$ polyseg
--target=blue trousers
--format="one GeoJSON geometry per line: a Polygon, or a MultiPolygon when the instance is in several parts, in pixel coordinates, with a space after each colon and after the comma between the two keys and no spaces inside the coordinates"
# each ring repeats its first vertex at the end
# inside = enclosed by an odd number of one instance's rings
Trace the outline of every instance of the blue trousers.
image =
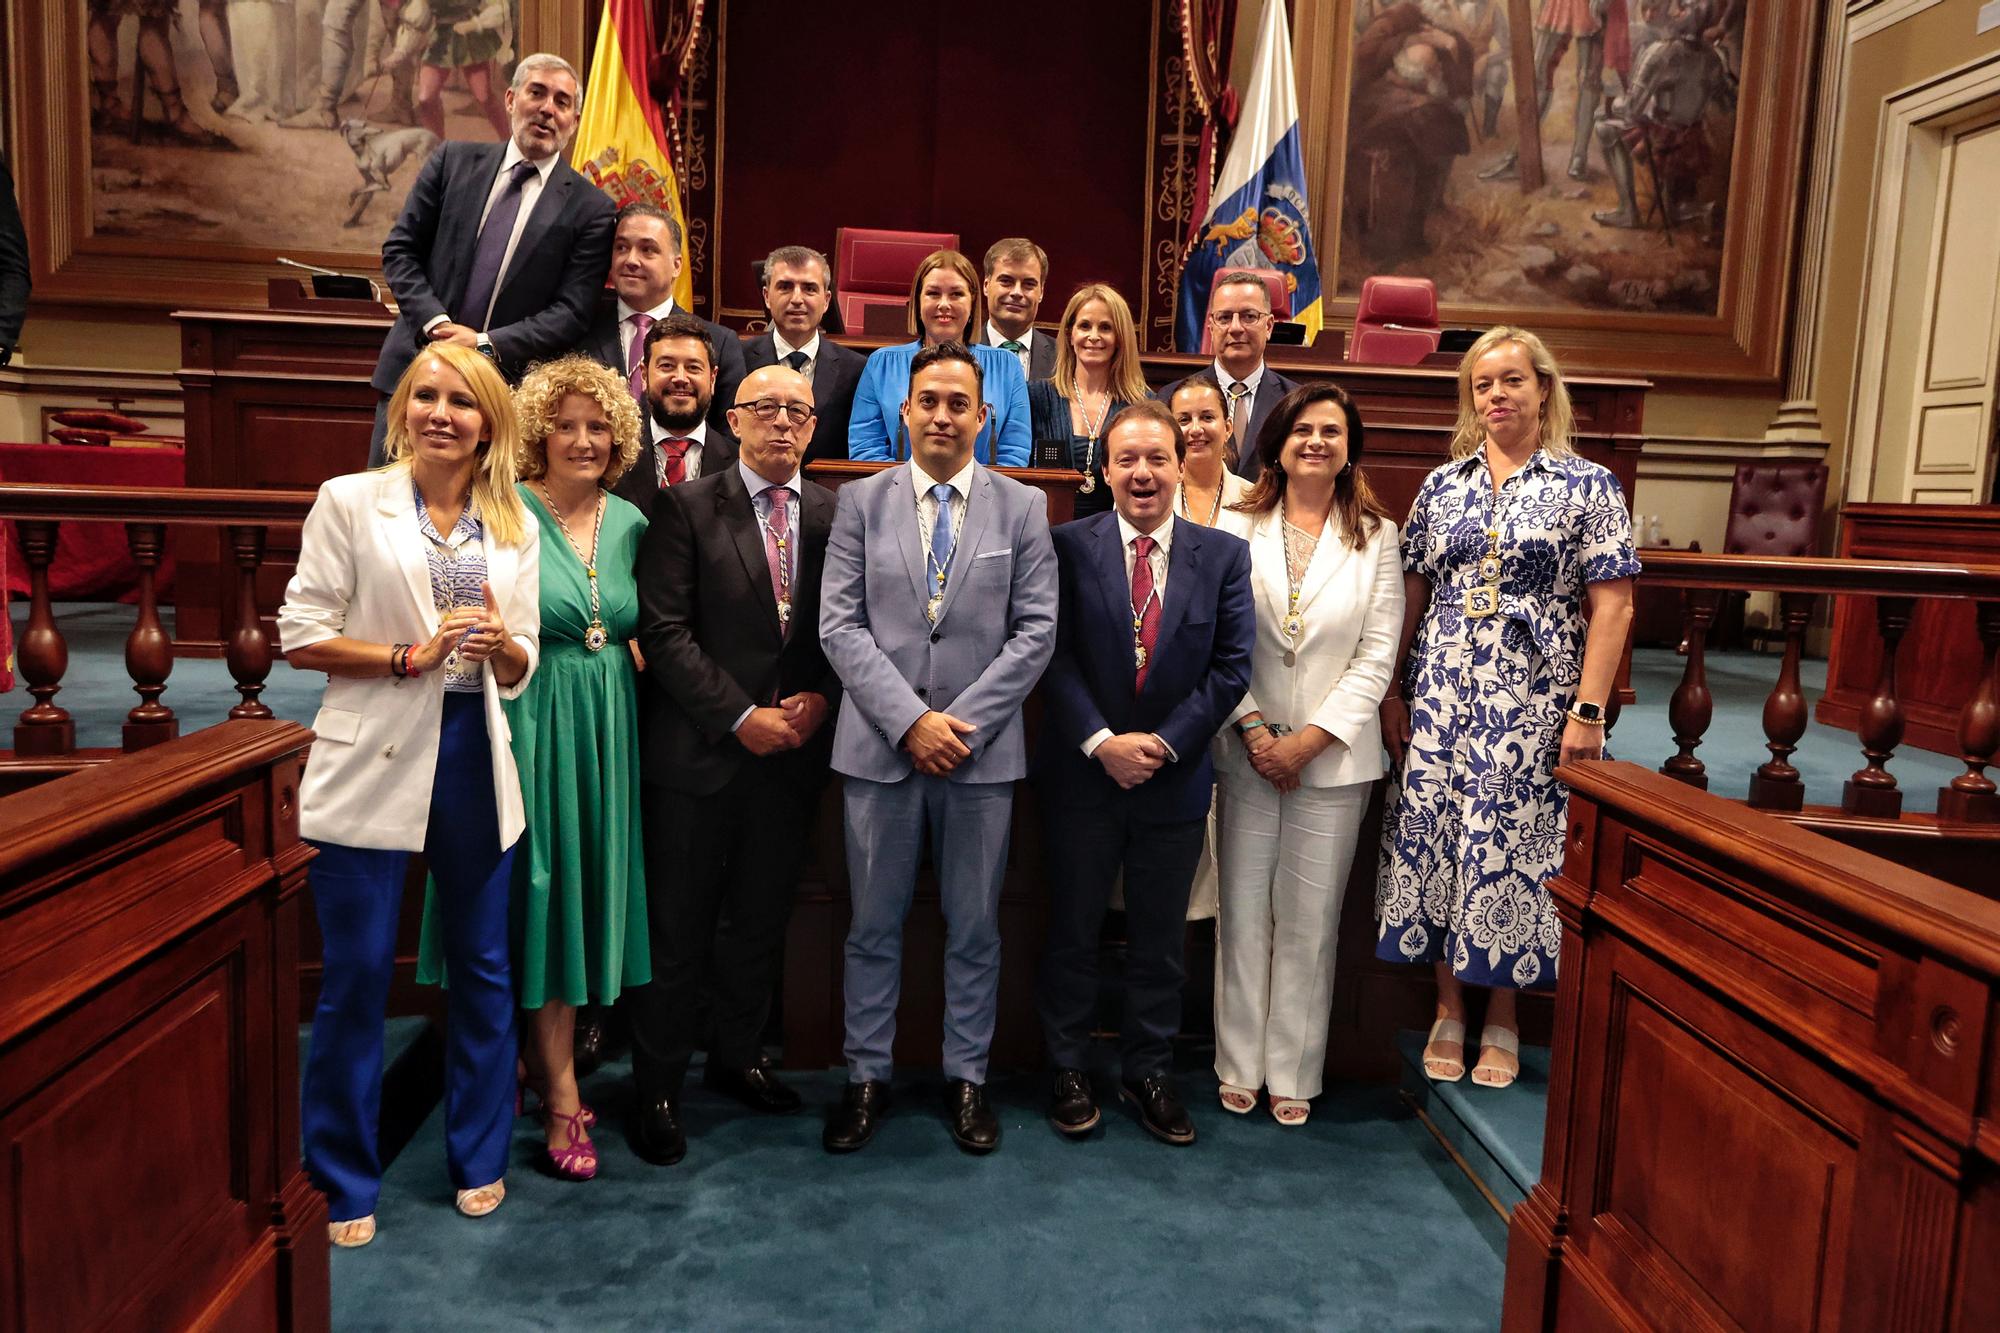
{"type": "Polygon", "coordinates": [[[843,777],[846,844],[853,918],[844,949],[845,1053],[852,1081],[889,1079],[901,978],[903,925],[913,896],[918,862],[928,830],[948,935],[944,964],[945,1008],[942,1059],[944,1076],[983,1084],[995,1025],[1000,961],[999,904],[1011,829],[1014,783],[961,783],[915,773],[893,784],[843,777]]]}
{"type": "MultiPolygon", "coordinates": [[[[500,849],[483,696],[447,692],[424,853],[437,885],[447,970],[446,1144],[449,1170],[456,1188],[478,1188],[504,1176],[511,1135],[517,1047],[509,968],[508,898],[514,849],[500,849]]],[[[327,1195],[332,1222],[368,1216],[375,1211],[381,1176],[378,1137],[385,1015],[408,852],[315,843],[318,853],[307,874],[324,945],[324,971],[302,1091],[304,1162],[312,1181],[327,1195]]]]}

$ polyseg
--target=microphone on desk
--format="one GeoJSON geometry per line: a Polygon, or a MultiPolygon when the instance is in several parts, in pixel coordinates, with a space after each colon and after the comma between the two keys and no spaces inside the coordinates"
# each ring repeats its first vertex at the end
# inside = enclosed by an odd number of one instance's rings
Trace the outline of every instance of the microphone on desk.
{"type": "Polygon", "coordinates": [[[277,257],[277,263],[312,275],[311,286],[314,297],[367,300],[380,300],[377,284],[364,275],[349,274],[296,261],[286,257],[277,257]]]}

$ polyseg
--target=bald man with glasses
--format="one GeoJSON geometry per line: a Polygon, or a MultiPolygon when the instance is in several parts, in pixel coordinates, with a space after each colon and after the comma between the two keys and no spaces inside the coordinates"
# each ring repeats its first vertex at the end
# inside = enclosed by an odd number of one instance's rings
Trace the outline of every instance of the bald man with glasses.
{"type": "Polygon", "coordinates": [[[639,557],[640,643],[646,664],[647,707],[642,712],[642,785],[653,980],[634,994],[633,1049],[639,1108],[629,1131],[637,1154],[660,1166],[680,1161],[687,1147],[678,1103],[697,1037],[697,1008],[706,959],[714,1027],[703,1082],[755,1110],[781,1114],[798,1110],[802,1099],[779,1080],[760,1048],[811,818],[827,773],[839,684],[819,643],[820,575],[836,506],[833,492],[799,475],[816,423],[811,386],[787,366],[752,371],[739,385],[727,418],[740,446],[733,464],[661,492],[639,557]]]}

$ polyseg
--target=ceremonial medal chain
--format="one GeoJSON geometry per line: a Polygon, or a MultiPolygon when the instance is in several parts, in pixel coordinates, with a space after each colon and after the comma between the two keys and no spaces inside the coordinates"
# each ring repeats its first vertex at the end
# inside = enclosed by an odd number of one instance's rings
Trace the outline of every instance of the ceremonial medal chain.
{"type": "MultiPolygon", "coordinates": [[[[926,602],[926,614],[930,623],[935,624],[941,613],[949,570],[953,562],[961,531],[954,525],[951,544],[942,563],[938,561],[927,539],[925,543],[927,569],[931,571],[936,588],[926,602]]],[[[936,521],[949,521],[948,501],[936,501],[937,514],[932,525],[933,533],[936,521]]],[[[919,514],[921,518],[921,495],[918,500],[919,514]]]]}
{"type": "Polygon", "coordinates": [[[1307,533],[1293,525],[1281,512],[1281,533],[1284,548],[1288,589],[1287,613],[1282,622],[1282,631],[1290,643],[1284,655],[1285,666],[1295,666],[1297,642],[1303,631],[1303,620],[1299,609],[1304,577],[1316,551],[1319,536],[1307,533]],[[1300,549],[1295,550],[1295,539],[1300,549]]]}
{"type": "MultiPolygon", "coordinates": [[[[1225,488],[1223,482],[1219,477],[1215,497],[1208,517],[1203,526],[1214,528],[1219,518],[1219,512],[1225,488]]],[[[1180,488],[1179,503],[1182,516],[1194,521],[1189,510],[1187,496],[1188,488],[1184,480],[1180,488]]]]}
{"type": "Polygon", "coordinates": [[[1091,423],[1087,405],[1079,392],[1078,409],[1083,419],[1087,443],[1086,457],[1083,468],[1084,479],[1078,490],[1084,494],[1092,493],[1096,490],[1095,459],[1099,434],[1110,404],[1111,395],[1107,390],[1096,424],[1091,423]]]}
{"type": "MultiPolygon", "coordinates": [[[[768,518],[760,516],[757,522],[774,544],[778,557],[778,583],[777,611],[782,632],[788,631],[792,610],[790,594],[790,558],[789,549],[790,525],[782,534],[772,527],[768,518]]],[[[785,488],[773,487],[766,490],[767,508],[775,508],[778,499],[770,493],[785,488]]]]}
{"type": "Polygon", "coordinates": [[[602,650],[608,644],[608,634],[600,616],[600,598],[596,565],[602,519],[606,505],[606,497],[600,488],[597,498],[591,547],[588,553],[576,542],[559,507],[555,504],[544,480],[539,486],[551,514],[555,517],[561,531],[585,567],[590,601],[590,620],[582,640],[586,649],[594,653],[602,650]]]}
{"type": "Polygon", "coordinates": [[[1477,560],[1476,571],[1479,583],[1465,591],[1463,599],[1464,615],[1470,619],[1481,619],[1493,617],[1499,611],[1499,591],[1504,572],[1504,563],[1500,553],[1499,500],[1488,485],[1488,499],[1487,550],[1477,560]]]}
{"type": "MultiPolygon", "coordinates": [[[[1144,670],[1148,663],[1148,653],[1142,638],[1145,614],[1158,597],[1158,584],[1156,580],[1149,590],[1146,598],[1133,613],[1132,622],[1135,664],[1137,669],[1144,670]]],[[[1151,573],[1150,560],[1147,569],[1151,573]]],[[[1138,559],[1135,551],[1135,561],[1138,559]]]]}

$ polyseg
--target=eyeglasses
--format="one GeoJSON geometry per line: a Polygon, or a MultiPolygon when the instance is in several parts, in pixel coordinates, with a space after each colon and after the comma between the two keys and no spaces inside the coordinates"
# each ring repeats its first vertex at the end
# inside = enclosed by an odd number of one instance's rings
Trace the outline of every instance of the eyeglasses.
{"type": "Polygon", "coordinates": [[[1253,326],[1272,317],[1269,311],[1247,310],[1243,311],[1209,311],[1209,321],[1218,327],[1228,327],[1240,323],[1246,326],[1253,326]]]}
{"type": "Polygon", "coordinates": [[[737,409],[751,411],[761,422],[774,422],[782,411],[791,424],[796,426],[804,424],[816,414],[811,406],[795,402],[787,403],[774,399],[767,398],[748,402],[740,402],[734,405],[737,409]]]}

